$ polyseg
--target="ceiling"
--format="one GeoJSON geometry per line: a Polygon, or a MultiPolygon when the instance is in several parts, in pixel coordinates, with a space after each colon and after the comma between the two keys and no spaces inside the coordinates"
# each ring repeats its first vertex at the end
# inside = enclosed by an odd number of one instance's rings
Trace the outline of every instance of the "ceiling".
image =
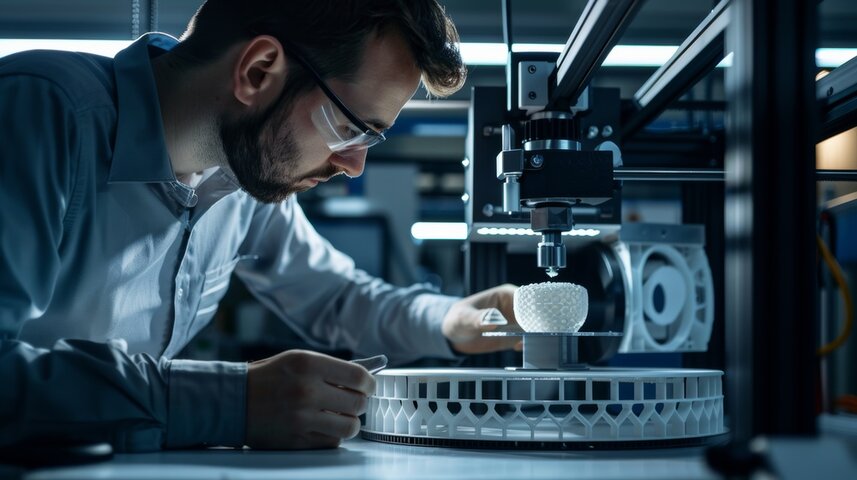
{"type": "MultiPolygon", "coordinates": [[[[132,0],[0,0],[0,38],[131,39],[131,22],[132,0]]],[[[628,45],[679,45],[717,3],[713,0],[646,0],[619,42],[628,45]]],[[[585,5],[587,0],[512,0],[513,41],[520,43],[547,43],[564,44],[585,5]]],[[[440,0],[458,27],[463,42],[502,42],[501,0],[440,0]]],[[[381,157],[459,160],[463,154],[462,134],[453,134],[448,138],[421,138],[401,134],[391,136],[391,140],[373,151],[381,157]]],[[[820,14],[819,47],[857,47],[857,0],[823,0],[819,2],[820,14]]],[[[143,5],[156,1],[158,6],[158,30],[179,36],[200,4],[201,0],[138,0],[143,5]]],[[[654,68],[602,69],[593,80],[593,84],[619,86],[623,98],[628,98],[653,72],[654,68]]],[[[505,85],[504,68],[495,66],[470,66],[467,84],[451,100],[467,100],[472,85],[505,85]]],[[[405,111],[400,118],[401,123],[434,122],[464,126],[467,112],[459,107],[441,112],[405,111]]],[[[418,92],[415,98],[425,98],[425,92],[418,92]]]]}
{"type": "MultiPolygon", "coordinates": [[[[131,0],[0,0],[0,38],[83,38],[116,39],[130,38],[131,0]]],[[[709,0],[647,0],[630,26],[620,43],[631,44],[679,44],[702,19],[716,2],[709,0]]],[[[516,41],[531,43],[564,43],[585,4],[586,0],[512,0],[513,33],[516,41]]],[[[501,0],[441,0],[458,27],[463,41],[470,42],[502,42],[501,0]]],[[[824,0],[819,2],[821,15],[821,46],[836,47],[857,47],[857,3],[852,0],[824,0]]],[[[201,2],[200,0],[159,0],[159,30],[176,35],[181,33],[190,17],[201,2]]],[[[145,4],[150,0],[140,0],[145,4]]]]}

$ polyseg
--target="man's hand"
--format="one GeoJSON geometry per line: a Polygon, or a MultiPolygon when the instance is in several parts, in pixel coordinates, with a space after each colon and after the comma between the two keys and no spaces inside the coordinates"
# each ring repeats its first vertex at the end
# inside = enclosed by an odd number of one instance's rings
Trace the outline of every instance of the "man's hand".
{"type": "Polygon", "coordinates": [[[513,307],[513,297],[516,289],[515,285],[506,284],[480,292],[465,298],[455,303],[451,308],[444,319],[442,326],[443,333],[459,353],[484,353],[512,349],[518,350],[522,349],[520,337],[481,337],[482,332],[495,330],[498,325],[483,322],[486,316],[490,316],[492,309],[497,309],[507,321],[509,325],[516,325],[513,307]]]}
{"type": "Polygon", "coordinates": [[[249,364],[247,379],[246,445],[260,449],[291,449],[336,448],[342,440],[354,437],[359,432],[360,422],[357,416],[365,412],[368,398],[375,390],[375,380],[364,367],[325,355],[307,351],[293,350],[249,364]]]}

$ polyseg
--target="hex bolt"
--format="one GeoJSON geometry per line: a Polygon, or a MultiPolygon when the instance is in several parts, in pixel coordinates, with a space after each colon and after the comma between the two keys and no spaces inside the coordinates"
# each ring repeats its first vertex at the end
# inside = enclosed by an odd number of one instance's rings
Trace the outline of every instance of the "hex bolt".
{"type": "Polygon", "coordinates": [[[541,154],[537,154],[532,156],[530,160],[530,164],[535,168],[540,168],[544,163],[544,158],[541,154]]]}
{"type": "Polygon", "coordinates": [[[533,74],[535,74],[537,70],[536,66],[534,65],[529,65],[528,68],[528,73],[533,74]]]}
{"type": "Polygon", "coordinates": [[[590,126],[588,129],[587,133],[587,137],[588,139],[592,139],[596,138],[599,134],[599,128],[596,126],[590,126]]]}
{"type": "Polygon", "coordinates": [[[613,128],[611,125],[607,125],[602,128],[602,136],[606,138],[611,136],[613,133],[613,128]]]}
{"type": "Polygon", "coordinates": [[[535,91],[530,91],[528,95],[529,99],[533,100],[537,98],[537,95],[535,91]]]}
{"type": "Polygon", "coordinates": [[[495,210],[493,205],[489,203],[483,206],[482,213],[485,217],[492,217],[494,214],[494,210],[495,210]]]}

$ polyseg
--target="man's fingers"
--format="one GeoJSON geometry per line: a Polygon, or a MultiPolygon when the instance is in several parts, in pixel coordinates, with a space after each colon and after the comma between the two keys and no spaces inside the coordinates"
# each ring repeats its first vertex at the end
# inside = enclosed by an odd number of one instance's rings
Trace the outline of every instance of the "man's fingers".
{"type": "Polygon", "coordinates": [[[306,351],[292,350],[250,365],[247,376],[247,408],[245,433],[247,444],[255,448],[333,448],[338,446],[343,439],[352,438],[359,432],[360,423],[356,416],[365,411],[367,402],[366,397],[374,391],[375,381],[363,367],[324,355],[306,351]]]}
{"type": "Polygon", "coordinates": [[[353,416],[357,416],[365,412],[367,404],[367,397],[361,393],[352,390],[329,385],[324,385],[318,399],[318,405],[321,409],[353,416]]]}
{"type": "Polygon", "coordinates": [[[360,420],[355,417],[336,413],[328,411],[323,411],[314,418],[313,426],[311,430],[317,433],[335,438],[346,439],[352,438],[359,433],[360,425],[360,420]]]}
{"type": "Polygon", "coordinates": [[[321,377],[325,382],[331,385],[344,387],[361,393],[368,396],[374,393],[375,387],[375,380],[364,367],[353,363],[327,356],[319,356],[314,358],[314,369],[321,377]]]}
{"type": "Polygon", "coordinates": [[[337,361],[338,363],[326,365],[322,373],[322,377],[329,385],[340,386],[361,393],[366,396],[373,394],[375,390],[375,380],[364,367],[344,361],[337,361]]]}
{"type": "Polygon", "coordinates": [[[316,449],[337,448],[341,443],[342,439],[316,432],[310,432],[306,435],[307,439],[307,445],[300,448],[316,449]]]}

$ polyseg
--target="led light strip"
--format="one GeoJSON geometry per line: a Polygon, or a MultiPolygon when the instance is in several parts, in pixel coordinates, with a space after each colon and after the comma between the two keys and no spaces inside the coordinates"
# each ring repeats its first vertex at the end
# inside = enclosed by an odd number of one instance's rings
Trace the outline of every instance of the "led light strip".
{"type": "MultiPolygon", "coordinates": [[[[679,47],[676,46],[650,45],[617,45],[609,53],[602,65],[606,67],[659,67],[668,61],[679,47]]],[[[502,43],[461,43],[460,50],[463,58],[468,65],[493,65],[500,66],[506,64],[507,56],[506,46],[502,43]]],[[[857,55],[857,48],[818,48],[816,52],[816,63],[819,68],[836,68],[857,55]]],[[[560,53],[565,48],[563,44],[522,44],[513,44],[513,52],[553,52],[560,53]]],[[[727,58],[717,66],[722,67],[732,64],[727,58]]]]}
{"type": "MultiPolygon", "coordinates": [[[[0,57],[25,50],[38,49],[46,49],[87,52],[111,57],[131,43],[129,40],[25,39],[0,39],[0,57]]],[[[678,46],[644,45],[616,45],[602,64],[606,67],[661,67],[675,52],[678,46]]],[[[469,65],[490,65],[501,66],[506,64],[507,56],[506,46],[502,43],[483,43],[465,42],[460,44],[460,50],[465,63],[469,65]]],[[[816,52],[817,65],[821,68],[835,68],[857,55],[857,48],[818,48],[816,52]]],[[[513,52],[562,52],[563,44],[521,44],[513,44],[513,52]]],[[[729,62],[722,62],[719,66],[726,66],[729,62]]]]}
{"type": "MultiPolygon", "coordinates": [[[[539,236],[542,234],[527,228],[488,227],[478,228],[476,233],[480,235],[516,236],[539,236]]],[[[589,229],[573,229],[567,232],[563,232],[562,235],[566,236],[581,237],[594,237],[600,235],[601,231],[597,229],[587,228],[589,229]]]]}
{"type": "MultiPolygon", "coordinates": [[[[416,240],[465,240],[467,236],[467,224],[462,222],[415,222],[411,228],[411,235],[416,240]]],[[[504,227],[483,227],[477,229],[476,234],[484,236],[540,236],[541,234],[528,228],[504,227]]],[[[601,230],[590,228],[584,229],[573,229],[568,232],[563,232],[564,236],[581,237],[595,237],[601,234],[601,230]]]]}
{"type": "Polygon", "coordinates": [[[411,235],[416,240],[463,240],[467,238],[467,227],[466,223],[460,222],[415,222],[411,228],[411,235]]]}

